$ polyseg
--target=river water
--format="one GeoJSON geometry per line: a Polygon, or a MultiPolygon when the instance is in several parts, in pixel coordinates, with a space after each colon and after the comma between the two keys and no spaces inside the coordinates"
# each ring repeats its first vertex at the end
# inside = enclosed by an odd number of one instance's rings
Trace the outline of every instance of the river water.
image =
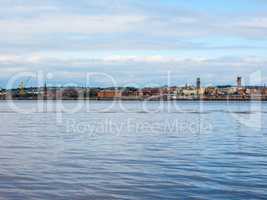
{"type": "Polygon", "coordinates": [[[48,102],[19,101],[15,102],[0,102],[1,127],[0,136],[0,199],[76,199],[196,199],[267,199],[267,103],[253,102],[123,102],[106,102],[102,101],[88,102],[77,102],[73,101],[59,102],[48,102]]]}

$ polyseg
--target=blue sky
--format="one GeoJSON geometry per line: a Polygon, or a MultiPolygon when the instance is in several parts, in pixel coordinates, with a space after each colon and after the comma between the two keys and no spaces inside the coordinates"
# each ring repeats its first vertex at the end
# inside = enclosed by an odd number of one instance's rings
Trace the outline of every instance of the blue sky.
{"type": "MultiPolygon", "coordinates": [[[[86,73],[98,72],[107,74],[113,77],[119,85],[134,85],[163,84],[167,82],[167,73],[171,74],[171,84],[176,85],[187,83],[194,83],[195,78],[200,76],[205,84],[233,84],[236,76],[240,75],[249,80],[250,75],[256,72],[261,72],[263,83],[267,82],[267,60],[266,56],[267,44],[267,1],[263,0],[152,0],[145,1],[137,0],[100,0],[96,1],[80,0],[44,0],[40,1],[32,0],[0,0],[0,86],[4,87],[12,76],[21,72],[33,72],[42,71],[53,74],[50,84],[72,84],[84,85],[86,80],[86,73]]],[[[103,77],[95,81],[94,85],[101,85],[105,82],[103,77]]]]}

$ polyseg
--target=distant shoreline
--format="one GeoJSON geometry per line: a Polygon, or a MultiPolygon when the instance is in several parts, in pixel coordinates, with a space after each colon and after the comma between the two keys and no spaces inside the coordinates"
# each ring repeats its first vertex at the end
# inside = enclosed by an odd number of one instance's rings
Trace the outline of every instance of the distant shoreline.
{"type": "Polygon", "coordinates": [[[140,100],[136,99],[0,99],[0,102],[15,101],[85,101],[104,102],[109,102],[113,101],[118,102],[122,101],[125,102],[165,102],[207,102],[254,102],[267,102],[267,99],[184,99],[166,100],[162,100],[164,99],[158,100],[150,100],[144,99],[140,100]]]}

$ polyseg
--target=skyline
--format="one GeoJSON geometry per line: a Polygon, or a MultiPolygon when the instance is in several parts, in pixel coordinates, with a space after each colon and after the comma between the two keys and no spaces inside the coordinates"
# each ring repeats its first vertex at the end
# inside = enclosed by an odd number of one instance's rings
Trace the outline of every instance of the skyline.
{"type": "Polygon", "coordinates": [[[40,70],[54,74],[51,84],[62,84],[72,82],[80,85],[85,79],[84,74],[88,72],[100,72],[109,74],[117,80],[119,84],[145,84],[152,83],[159,84],[166,80],[167,73],[172,72],[173,84],[182,84],[186,82],[194,82],[195,77],[202,77],[204,84],[212,84],[217,85],[226,84],[237,76],[248,78],[251,73],[261,72],[263,82],[267,82],[267,61],[265,49],[267,48],[267,2],[262,0],[251,1],[247,0],[232,1],[228,0],[219,1],[205,0],[200,2],[196,0],[187,1],[183,0],[177,1],[172,0],[145,2],[130,0],[100,0],[96,2],[81,1],[77,2],[67,1],[54,1],[50,0],[39,2],[29,0],[23,3],[17,0],[7,1],[0,1],[1,5],[0,26],[0,86],[4,87],[11,76],[20,72],[35,72],[40,70]]]}
{"type": "MultiPolygon", "coordinates": [[[[42,88],[90,88],[109,89],[132,88],[140,89],[145,88],[244,88],[242,89],[249,88],[266,88],[266,83],[263,83],[255,73],[254,76],[250,81],[251,82],[247,82],[240,76],[236,77],[235,82],[228,80],[230,81],[226,84],[213,85],[213,84],[204,85],[203,80],[199,77],[195,78],[195,82],[186,82],[180,85],[174,84],[171,81],[165,84],[164,83],[160,84],[153,84],[153,83],[145,85],[135,83],[135,85],[120,85],[114,80],[116,82],[110,82],[110,85],[107,83],[101,86],[94,84],[98,81],[93,79],[91,80],[89,79],[87,80],[92,82],[86,82],[80,85],[76,84],[71,84],[59,85],[61,84],[54,85],[43,79],[36,80],[31,78],[29,78],[25,81],[21,79],[14,79],[10,82],[6,88],[0,87],[0,91],[3,90],[15,90],[23,88],[23,89],[42,88]],[[29,85],[28,83],[32,81],[36,85],[29,85]]],[[[39,74],[39,78],[43,76],[42,74],[39,74]]]]}

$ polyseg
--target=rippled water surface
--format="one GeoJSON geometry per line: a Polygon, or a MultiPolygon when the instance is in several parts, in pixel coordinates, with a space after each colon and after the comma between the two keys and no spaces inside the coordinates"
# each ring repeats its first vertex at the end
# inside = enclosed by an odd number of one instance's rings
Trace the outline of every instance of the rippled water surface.
{"type": "Polygon", "coordinates": [[[125,102],[112,104],[111,102],[64,102],[62,106],[57,102],[47,102],[48,105],[39,105],[35,102],[19,101],[13,105],[9,102],[0,102],[1,127],[0,136],[0,199],[130,199],[267,199],[267,104],[254,102],[229,102],[166,102],[162,104],[158,102],[125,102]]]}

